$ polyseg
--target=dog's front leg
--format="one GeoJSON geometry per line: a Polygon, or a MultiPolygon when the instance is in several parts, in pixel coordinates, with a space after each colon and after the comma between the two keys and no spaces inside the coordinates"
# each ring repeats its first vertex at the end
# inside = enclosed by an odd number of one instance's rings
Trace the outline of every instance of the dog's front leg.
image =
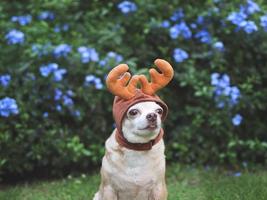
{"type": "Polygon", "coordinates": [[[118,199],[117,195],[115,191],[110,185],[105,185],[107,186],[103,186],[103,188],[101,188],[100,192],[100,196],[99,200],[118,200],[118,199]]]}
{"type": "Polygon", "coordinates": [[[159,183],[152,189],[151,194],[150,196],[149,194],[149,199],[147,200],[167,200],[168,193],[167,191],[166,184],[164,181],[163,183],[159,183]]]}

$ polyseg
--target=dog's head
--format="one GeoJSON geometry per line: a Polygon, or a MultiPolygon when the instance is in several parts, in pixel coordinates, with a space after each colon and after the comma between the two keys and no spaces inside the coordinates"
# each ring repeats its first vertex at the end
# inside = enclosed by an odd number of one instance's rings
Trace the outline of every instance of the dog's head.
{"type": "Polygon", "coordinates": [[[157,70],[153,68],[149,70],[151,78],[150,81],[143,75],[136,75],[132,76],[128,71],[129,67],[125,64],[121,64],[112,69],[109,73],[106,80],[107,87],[115,96],[113,107],[113,114],[116,124],[117,131],[116,138],[124,146],[130,147],[128,146],[127,141],[131,143],[147,143],[154,139],[156,140],[158,135],[163,133],[161,130],[161,120],[165,119],[168,111],[168,107],[155,93],[167,85],[171,80],[174,74],[173,68],[167,61],[160,59],[156,59],[154,63],[160,70],[157,70]]]}
{"type": "Polygon", "coordinates": [[[145,102],[141,102],[134,105],[129,108],[122,122],[122,131],[124,136],[127,140],[128,141],[132,143],[146,143],[156,138],[160,131],[161,127],[161,118],[163,113],[163,109],[160,105],[155,102],[149,101],[145,102]]]}

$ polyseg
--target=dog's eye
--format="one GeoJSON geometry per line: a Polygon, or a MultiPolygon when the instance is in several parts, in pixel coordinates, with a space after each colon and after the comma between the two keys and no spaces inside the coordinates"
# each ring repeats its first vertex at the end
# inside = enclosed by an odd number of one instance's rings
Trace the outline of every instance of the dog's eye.
{"type": "Polygon", "coordinates": [[[134,116],[138,114],[138,110],[137,109],[133,109],[129,111],[129,115],[132,116],[134,116]]]}
{"type": "Polygon", "coordinates": [[[160,115],[162,115],[163,114],[163,110],[161,109],[157,109],[156,112],[160,115]]]}

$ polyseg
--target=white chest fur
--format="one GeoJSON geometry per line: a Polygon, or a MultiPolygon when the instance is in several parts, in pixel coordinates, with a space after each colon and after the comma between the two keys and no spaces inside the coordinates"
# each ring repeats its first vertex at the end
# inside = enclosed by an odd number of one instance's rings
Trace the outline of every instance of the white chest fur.
{"type": "Polygon", "coordinates": [[[156,144],[151,150],[147,151],[135,151],[127,149],[123,147],[119,146],[115,139],[114,132],[106,142],[106,153],[103,159],[102,166],[102,176],[104,176],[109,180],[105,180],[114,188],[119,191],[121,199],[126,199],[134,195],[129,193],[129,191],[136,193],[138,193],[139,199],[145,199],[144,195],[148,195],[150,190],[158,183],[164,181],[165,175],[165,165],[164,144],[163,140],[156,144]]]}

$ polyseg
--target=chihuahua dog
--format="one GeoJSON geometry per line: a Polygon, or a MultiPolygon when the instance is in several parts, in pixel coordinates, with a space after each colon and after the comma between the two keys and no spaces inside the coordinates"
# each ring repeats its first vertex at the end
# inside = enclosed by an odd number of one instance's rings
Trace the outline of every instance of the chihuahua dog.
{"type": "Polygon", "coordinates": [[[167,200],[167,192],[165,180],[165,157],[164,153],[165,147],[164,142],[162,138],[164,133],[161,127],[162,123],[166,116],[168,111],[168,106],[154,93],[158,90],[162,88],[169,83],[173,76],[173,70],[170,64],[166,61],[161,59],[156,59],[155,64],[159,69],[161,73],[154,69],[150,69],[151,82],[148,81],[144,75],[136,75],[131,78],[130,73],[126,71],[130,68],[125,64],[121,64],[111,70],[107,77],[107,87],[115,96],[113,107],[113,114],[116,124],[116,128],[105,143],[105,156],[103,157],[101,171],[101,182],[99,190],[95,195],[93,200],[167,200]],[[142,88],[136,88],[139,81],[142,88]]]}
{"type": "MultiPolygon", "coordinates": [[[[164,151],[165,147],[162,139],[148,151],[135,151],[120,146],[115,139],[115,132],[110,136],[105,143],[106,152],[102,162],[101,175],[101,183],[99,191],[95,195],[94,200],[167,200],[167,191],[165,181],[165,158],[164,151]]],[[[161,116],[163,111],[160,105],[154,102],[142,102],[134,105],[128,110],[126,115],[123,120],[122,127],[123,136],[131,143],[146,143],[156,138],[160,132],[161,126],[161,116]]]]}

